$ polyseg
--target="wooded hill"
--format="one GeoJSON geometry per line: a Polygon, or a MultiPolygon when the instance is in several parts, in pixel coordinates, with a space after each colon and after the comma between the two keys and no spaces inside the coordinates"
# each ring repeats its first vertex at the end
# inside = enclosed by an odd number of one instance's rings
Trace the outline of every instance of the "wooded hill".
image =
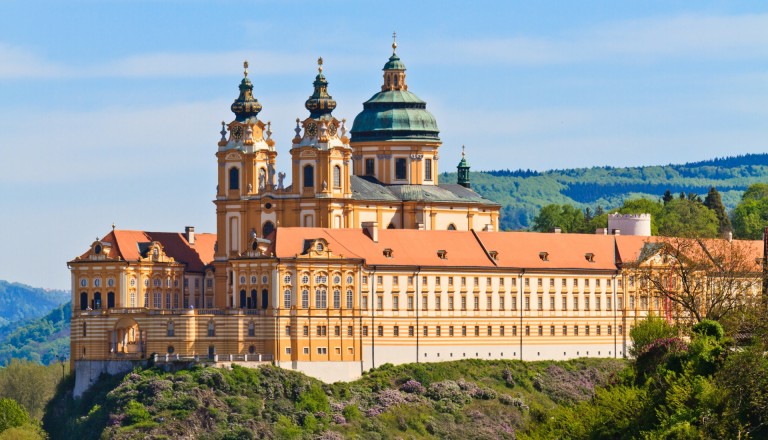
{"type": "MultiPolygon", "coordinates": [[[[768,182],[768,154],[749,154],[683,164],[636,167],[599,167],[553,170],[541,172],[529,170],[503,170],[472,172],[470,177],[473,189],[482,195],[502,205],[501,228],[508,230],[524,229],[530,227],[534,218],[542,207],[549,204],[569,204],[582,209],[589,207],[594,211],[598,205],[606,210],[621,206],[625,199],[641,197],[657,200],[669,189],[673,194],[694,193],[704,197],[712,186],[716,187],[726,208],[730,211],[737,205],[743,192],[753,183],[768,182]]],[[[456,182],[456,173],[442,173],[441,182],[456,182]]]]}

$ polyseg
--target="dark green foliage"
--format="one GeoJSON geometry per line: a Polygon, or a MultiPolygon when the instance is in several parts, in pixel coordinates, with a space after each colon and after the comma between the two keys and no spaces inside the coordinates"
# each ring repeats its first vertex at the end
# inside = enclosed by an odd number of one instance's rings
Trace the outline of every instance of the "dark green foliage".
{"type": "Polygon", "coordinates": [[[719,322],[713,320],[705,319],[700,322],[694,325],[692,329],[694,333],[713,337],[717,340],[723,339],[724,334],[724,330],[722,326],[719,322]]]}
{"type": "Polygon", "coordinates": [[[679,332],[665,320],[654,315],[650,315],[645,319],[637,323],[630,332],[630,337],[632,341],[632,345],[628,352],[631,356],[636,357],[643,352],[652,344],[657,340],[676,337],[679,332]]]}
{"type": "Polygon", "coordinates": [[[17,322],[6,327],[7,332],[0,336],[0,365],[6,364],[12,359],[24,359],[48,365],[69,357],[70,343],[69,335],[71,314],[71,301],[56,308],[43,317],[28,321],[17,322]]]}
{"type": "Polygon", "coordinates": [[[2,328],[12,323],[37,318],[45,314],[52,309],[70,300],[70,295],[68,291],[37,288],[19,283],[12,283],[4,280],[0,280],[0,337],[4,334],[2,328]]]}
{"type": "Polygon", "coordinates": [[[708,208],[713,211],[718,219],[719,225],[718,232],[722,234],[732,229],[731,223],[720,195],[720,194],[714,186],[710,188],[710,189],[703,203],[708,208]]]}
{"type": "Polygon", "coordinates": [[[758,183],[750,186],[744,193],[741,201],[734,210],[732,222],[735,236],[739,238],[752,239],[760,239],[764,229],[768,224],[768,184],[762,183],[758,183]]]}
{"type": "Polygon", "coordinates": [[[58,363],[50,366],[44,366],[37,363],[21,360],[12,360],[8,365],[0,369],[0,396],[13,399],[23,406],[33,419],[40,419],[43,415],[44,409],[48,401],[52,398],[59,383],[62,379],[64,373],[68,371],[68,362],[64,366],[64,371],[58,363]]]}

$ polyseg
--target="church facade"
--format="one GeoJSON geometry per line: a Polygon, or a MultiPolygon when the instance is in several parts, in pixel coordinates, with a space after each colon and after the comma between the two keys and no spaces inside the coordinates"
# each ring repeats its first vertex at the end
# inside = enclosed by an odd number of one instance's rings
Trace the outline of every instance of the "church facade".
{"type": "Polygon", "coordinates": [[[515,232],[498,232],[500,206],[471,190],[467,163],[462,153],[457,183],[439,182],[439,129],[425,102],[408,90],[404,64],[394,50],[385,65],[382,88],[366,102],[350,128],[331,114],[336,107],[320,64],[312,94],[305,104],[310,116],[297,121],[291,147],[291,184],[275,168],[278,149],[271,137],[271,127],[257,118],[263,107],[254,96],[247,66],[232,108],[234,120],[223,124],[217,148],[216,234],[197,233],[190,227],[179,233],[112,230],[71,261],[73,304],[71,355],[81,390],[101,372],[116,371],[153,354],[163,361],[270,362],[330,381],[351,379],[382,363],[427,362],[469,358],[541,360],[587,356],[620,357],[627,353],[629,330],[638,317],[663,308],[624,266],[637,261],[647,238],[630,236],[515,232]]]}

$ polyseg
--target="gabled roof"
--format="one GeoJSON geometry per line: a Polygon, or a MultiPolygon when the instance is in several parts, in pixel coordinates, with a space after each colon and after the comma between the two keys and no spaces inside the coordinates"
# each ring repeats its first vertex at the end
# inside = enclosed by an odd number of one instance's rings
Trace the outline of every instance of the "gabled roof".
{"type": "MultiPolygon", "coordinates": [[[[204,267],[213,261],[216,235],[208,233],[195,233],[194,245],[190,245],[184,233],[164,232],[155,232],[128,230],[113,230],[101,240],[112,245],[107,256],[110,259],[121,259],[125,261],[134,262],[144,257],[149,243],[156,241],[162,245],[165,254],[186,265],[188,271],[197,272],[203,272],[204,267]]],[[[79,259],[84,259],[89,255],[90,251],[83,254],[79,259]]]]}

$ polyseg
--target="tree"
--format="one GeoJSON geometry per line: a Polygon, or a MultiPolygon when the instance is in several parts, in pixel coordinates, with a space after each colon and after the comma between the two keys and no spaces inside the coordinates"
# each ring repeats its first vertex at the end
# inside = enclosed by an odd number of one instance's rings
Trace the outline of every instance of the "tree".
{"type": "Polygon", "coordinates": [[[728,216],[725,208],[722,202],[721,196],[714,186],[710,188],[710,189],[703,203],[708,208],[713,211],[718,219],[719,225],[718,231],[721,235],[732,229],[730,220],[728,216]]]}
{"type": "Polygon", "coordinates": [[[749,186],[742,196],[742,200],[757,200],[768,199],[768,184],[764,183],[756,183],[749,186]]]}
{"type": "Polygon", "coordinates": [[[12,399],[8,398],[2,398],[0,401],[0,432],[4,431],[10,428],[22,426],[30,421],[28,413],[19,403],[12,399]]]}
{"type": "Polygon", "coordinates": [[[651,293],[664,299],[675,307],[678,318],[696,323],[709,319],[718,321],[727,316],[732,312],[755,302],[754,297],[760,293],[761,267],[759,260],[761,254],[760,249],[749,242],[714,239],[678,237],[667,237],[660,240],[647,243],[643,252],[646,257],[637,264],[641,280],[650,287],[651,293]]]}
{"type": "Polygon", "coordinates": [[[571,205],[563,205],[551,204],[543,207],[539,213],[534,219],[533,224],[533,230],[540,232],[550,232],[555,228],[559,228],[564,232],[586,232],[586,225],[583,212],[571,205]]]}
{"type": "Polygon", "coordinates": [[[714,212],[706,208],[702,203],[685,198],[671,201],[664,206],[663,215],[658,224],[658,231],[659,235],[681,237],[707,237],[709,238],[718,236],[718,227],[719,223],[717,217],[714,212]]]}
{"type": "Polygon", "coordinates": [[[629,350],[629,354],[633,357],[636,357],[645,351],[646,348],[659,339],[670,338],[678,335],[678,331],[664,319],[651,314],[632,328],[630,332],[630,337],[632,341],[632,345],[629,350]]]}
{"type": "Polygon", "coordinates": [[[733,214],[733,223],[734,235],[739,238],[750,239],[759,239],[761,238],[764,227],[768,226],[768,184],[762,183],[758,183],[750,186],[742,196],[742,200],[735,208],[733,214]]]}
{"type": "Polygon", "coordinates": [[[0,396],[12,398],[24,407],[31,417],[38,419],[42,417],[45,406],[53,396],[57,385],[63,376],[59,365],[44,366],[30,361],[13,359],[9,364],[0,370],[0,396]]]}
{"type": "Polygon", "coordinates": [[[669,189],[667,190],[666,190],[663,196],[663,202],[665,205],[674,198],[669,189]]]}

